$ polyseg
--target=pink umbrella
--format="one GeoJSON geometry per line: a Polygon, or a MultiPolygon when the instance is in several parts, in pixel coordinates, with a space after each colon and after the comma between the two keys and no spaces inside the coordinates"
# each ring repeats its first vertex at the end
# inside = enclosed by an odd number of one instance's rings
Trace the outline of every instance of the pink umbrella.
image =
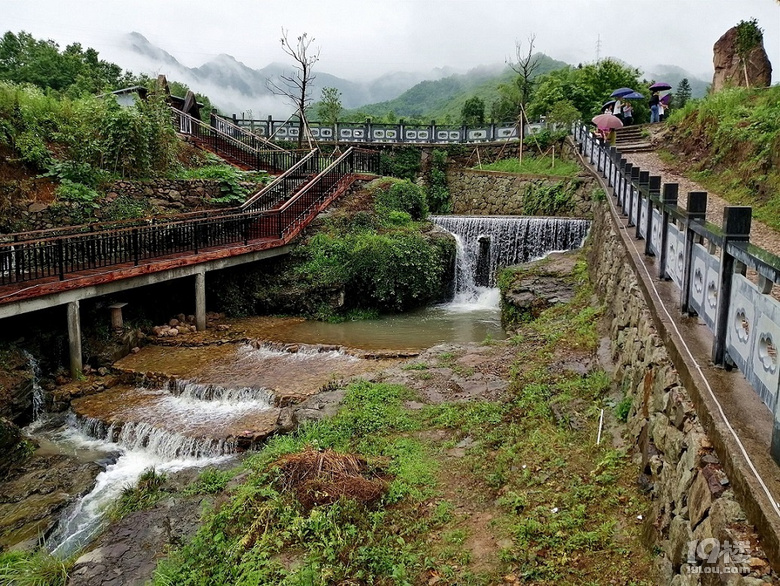
{"type": "Polygon", "coordinates": [[[617,117],[611,114],[601,114],[594,117],[592,121],[599,129],[610,130],[619,128],[623,127],[623,122],[617,117]]]}

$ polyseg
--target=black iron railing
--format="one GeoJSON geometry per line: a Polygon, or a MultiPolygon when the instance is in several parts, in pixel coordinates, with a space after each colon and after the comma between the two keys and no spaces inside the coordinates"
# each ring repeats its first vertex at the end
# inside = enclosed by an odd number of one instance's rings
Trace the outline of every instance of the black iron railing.
{"type": "Polygon", "coordinates": [[[32,239],[23,234],[10,236],[11,240],[0,244],[0,286],[54,277],[64,279],[66,274],[130,264],[137,265],[142,262],[185,253],[197,254],[209,248],[245,244],[260,239],[278,239],[286,241],[315,216],[338,190],[353,180],[356,167],[362,169],[378,167],[378,154],[369,155],[356,149],[350,149],[319,174],[316,169],[320,162],[316,154],[312,153],[297,166],[291,168],[290,178],[281,180],[280,185],[287,185],[286,201],[273,209],[254,208],[252,202],[245,211],[238,207],[205,217],[197,216],[171,221],[158,221],[100,230],[79,231],[55,236],[32,239]],[[307,173],[306,182],[295,185],[298,175],[302,181],[307,173]]]}
{"type": "Polygon", "coordinates": [[[208,125],[189,115],[176,110],[172,110],[175,125],[178,131],[191,136],[205,144],[213,151],[219,155],[238,162],[250,168],[279,172],[289,169],[302,158],[308,155],[308,151],[288,151],[275,148],[257,148],[259,144],[253,145],[252,140],[247,138],[239,139],[218,129],[208,125]]]}

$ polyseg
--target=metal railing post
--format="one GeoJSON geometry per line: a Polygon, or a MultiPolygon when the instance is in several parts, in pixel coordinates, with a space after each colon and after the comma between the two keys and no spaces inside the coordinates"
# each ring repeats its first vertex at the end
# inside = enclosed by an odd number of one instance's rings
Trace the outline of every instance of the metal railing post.
{"type": "Polygon", "coordinates": [[[636,228],[635,231],[635,239],[642,239],[641,231],[642,225],[641,217],[643,198],[647,204],[649,201],[648,195],[649,181],[649,171],[640,171],[637,201],[636,218],[634,219],[636,228]]]}
{"type": "Polygon", "coordinates": [[[627,210],[628,200],[630,196],[630,192],[631,180],[633,165],[632,163],[626,163],[622,181],[621,197],[620,202],[623,215],[627,215],[627,210]]]}
{"type": "Polygon", "coordinates": [[[734,270],[734,258],[728,251],[728,243],[738,241],[749,241],[752,216],[752,208],[747,206],[725,206],[723,217],[723,225],[724,239],[721,254],[719,285],[717,297],[717,315],[712,353],[712,360],[715,365],[726,366],[726,340],[728,320],[728,312],[731,298],[732,278],[734,270]]]}

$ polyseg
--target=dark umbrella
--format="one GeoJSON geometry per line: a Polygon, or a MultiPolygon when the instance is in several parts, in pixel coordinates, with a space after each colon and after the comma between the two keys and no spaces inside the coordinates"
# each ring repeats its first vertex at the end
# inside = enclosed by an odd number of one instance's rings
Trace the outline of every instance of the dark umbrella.
{"type": "Polygon", "coordinates": [[[630,94],[626,94],[628,95],[623,96],[623,99],[628,100],[640,99],[644,99],[644,97],[641,93],[637,92],[633,92],[630,94]]]}
{"type": "Polygon", "coordinates": [[[663,104],[667,105],[671,102],[672,96],[671,92],[670,94],[665,95],[660,98],[660,102],[665,103],[663,104]]]}
{"type": "Polygon", "coordinates": [[[616,100],[612,100],[605,102],[601,107],[601,112],[604,112],[605,109],[611,106],[616,103],[616,100]]]}
{"type": "Polygon", "coordinates": [[[657,82],[650,86],[649,85],[649,89],[655,91],[657,91],[670,90],[672,86],[667,83],[663,82],[657,82]]]}
{"type": "Polygon", "coordinates": [[[622,97],[628,94],[630,94],[634,92],[635,91],[631,88],[623,87],[624,88],[620,88],[613,91],[610,97],[622,97]]]}

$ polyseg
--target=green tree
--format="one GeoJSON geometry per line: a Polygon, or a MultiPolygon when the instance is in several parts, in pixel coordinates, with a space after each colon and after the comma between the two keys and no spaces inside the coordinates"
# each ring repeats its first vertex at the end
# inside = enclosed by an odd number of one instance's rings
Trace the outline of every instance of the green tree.
{"type": "Polygon", "coordinates": [[[692,91],[690,84],[687,78],[683,78],[679,83],[674,94],[674,103],[676,107],[681,108],[690,100],[692,91]]]}
{"type": "Polygon", "coordinates": [[[37,40],[28,33],[22,31],[18,35],[8,31],[0,39],[0,80],[32,84],[44,89],[67,93],[74,96],[103,91],[117,87],[124,78],[122,70],[118,65],[99,59],[98,52],[90,48],[84,50],[79,43],[70,44],[61,53],[58,45],[52,40],[37,40]]]}
{"type": "MultiPolygon", "coordinates": [[[[639,79],[640,71],[607,58],[597,63],[574,68],[568,67],[553,71],[539,78],[535,93],[528,110],[530,116],[548,116],[558,102],[568,101],[575,107],[582,117],[588,119],[599,113],[601,105],[616,87],[641,87],[645,84],[639,79]]],[[[634,104],[634,120],[641,121],[646,117],[647,108],[640,103],[634,104]]]]}
{"type": "Polygon", "coordinates": [[[480,126],[484,124],[485,118],[485,102],[480,97],[475,96],[466,100],[461,111],[461,124],[468,126],[480,126]]]}
{"type": "Polygon", "coordinates": [[[343,110],[341,99],[341,93],[338,89],[331,87],[322,88],[320,101],[317,107],[317,112],[321,121],[326,124],[333,126],[338,122],[343,110]]]}
{"type": "Polygon", "coordinates": [[[736,51],[743,69],[746,87],[750,87],[750,84],[747,71],[747,64],[750,53],[757,47],[763,43],[763,30],[759,27],[756,18],[746,21],[740,21],[736,27],[737,38],[736,39],[736,51]]]}

